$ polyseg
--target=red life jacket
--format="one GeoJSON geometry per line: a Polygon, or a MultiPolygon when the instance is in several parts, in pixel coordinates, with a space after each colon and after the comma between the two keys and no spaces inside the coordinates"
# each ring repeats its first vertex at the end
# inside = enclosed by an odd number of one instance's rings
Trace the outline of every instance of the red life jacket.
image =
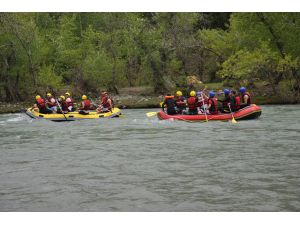
{"type": "Polygon", "coordinates": [[[197,107],[197,101],[196,97],[189,97],[187,101],[189,110],[195,110],[197,107]]]}
{"type": "Polygon", "coordinates": [[[66,101],[67,107],[72,106],[74,106],[74,100],[70,97],[69,96],[66,100],[66,101]],[[67,101],[68,99],[71,101],[67,101]]]}
{"type": "Polygon", "coordinates": [[[184,97],[176,97],[175,100],[176,104],[178,107],[182,107],[186,106],[186,103],[184,101],[184,97]]]}
{"type": "Polygon", "coordinates": [[[241,98],[241,102],[244,103],[245,103],[244,100],[244,96],[247,95],[248,97],[248,101],[247,99],[246,105],[251,105],[251,98],[249,93],[247,92],[245,93],[243,93],[241,98]]]}
{"type": "Polygon", "coordinates": [[[52,106],[56,106],[56,101],[52,102],[50,101],[55,98],[51,97],[48,97],[47,100],[47,104],[49,108],[54,107],[52,106]]]}
{"type": "Polygon", "coordinates": [[[41,98],[40,98],[36,100],[36,103],[39,109],[42,110],[46,108],[45,100],[41,98]]]}
{"type": "Polygon", "coordinates": [[[212,106],[210,107],[209,111],[211,114],[215,114],[218,113],[218,108],[217,99],[215,98],[209,98],[208,103],[208,104],[212,106]]]}
{"type": "Polygon", "coordinates": [[[87,100],[83,100],[82,103],[82,108],[80,109],[85,110],[89,110],[90,108],[91,103],[90,100],[86,99],[87,100]]]}
{"type": "Polygon", "coordinates": [[[241,97],[237,96],[235,98],[235,104],[233,108],[236,110],[240,109],[240,98],[241,97]]]}

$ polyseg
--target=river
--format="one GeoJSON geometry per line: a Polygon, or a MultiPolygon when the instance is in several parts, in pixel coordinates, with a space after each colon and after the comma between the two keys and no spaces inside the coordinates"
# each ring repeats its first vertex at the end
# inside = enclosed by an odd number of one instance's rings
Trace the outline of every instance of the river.
{"type": "Polygon", "coordinates": [[[229,122],[190,123],[179,121],[160,121],[155,117],[147,118],[144,113],[158,109],[123,110],[124,118],[90,120],[59,123],[42,120],[32,120],[24,114],[0,114],[0,211],[300,211],[300,105],[289,105],[287,106],[262,106],[263,113],[259,119],[250,121],[239,121],[236,125],[229,122]]]}

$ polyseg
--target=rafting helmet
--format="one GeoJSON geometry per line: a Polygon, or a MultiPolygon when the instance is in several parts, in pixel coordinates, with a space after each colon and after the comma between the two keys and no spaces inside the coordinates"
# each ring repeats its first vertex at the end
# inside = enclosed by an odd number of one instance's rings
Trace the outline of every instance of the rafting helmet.
{"type": "Polygon", "coordinates": [[[61,95],[60,98],[63,100],[65,100],[65,96],[61,95]]]}
{"type": "Polygon", "coordinates": [[[197,94],[196,93],[195,91],[191,91],[190,94],[191,97],[193,97],[197,94]]]}
{"type": "Polygon", "coordinates": [[[87,98],[87,96],[86,95],[82,95],[82,100],[86,100],[87,98]]]}
{"type": "Polygon", "coordinates": [[[212,98],[216,95],[215,94],[214,91],[210,91],[209,93],[209,97],[212,98]]]}
{"type": "Polygon", "coordinates": [[[51,93],[47,93],[47,97],[51,97],[53,95],[51,93]]]}
{"type": "Polygon", "coordinates": [[[245,93],[246,92],[246,88],[245,87],[241,87],[239,90],[240,93],[245,93]]]}
{"type": "Polygon", "coordinates": [[[181,96],[183,95],[181,91],[177,91],[176,94],[176,95],[180,97],[181,96]]]}
{"type": "Polygon", "coordinates": [[[70,93],[68,92],[65,93],[66,96],[70,96],[70,93]]]}
{"type": "Polygon", "coordinates": [[[230,91],[229,89],[224,89],[224,94],[227,95],[231,92],[230,91]]]}
{"type": "Polygon", "coordinates": [[[38,95],[34,98],[37,100],[41,98],[41,97],[42,96],[38,95]]]}
{"type": "Polygon", "coordinates": [[[200,92],[199,90],[196,94],[196,96],[201,96],[202,94],[201,90],[200,92]]]}

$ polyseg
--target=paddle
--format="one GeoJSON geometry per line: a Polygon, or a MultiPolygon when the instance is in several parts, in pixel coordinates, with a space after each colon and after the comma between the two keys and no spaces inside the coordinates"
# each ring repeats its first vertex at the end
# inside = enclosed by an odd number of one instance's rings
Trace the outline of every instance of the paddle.
{"type": "Polygon", "coordinates": [[[146,117],[151,117],[156,115],[158,112],[149,112],[145,114],[148,116],[146,117]]]}
{"type": "Polygon", "coordinates": [[[232,123],[237,123],[237,122],[234,117],[233,114],[232,109],[231,111],[230,103],[228,103],[228,106],[232,116],[232,121],[231,119],[232,123]]]}
{"type": "Polygon", "coordinates": [[[202,102],[204,110],[206,121],[207,123],[208,121],[207,114],[206,113],[206,109],[204,101],[203,94],[201,93],[202,102]]]}
{"type": "Polygon", "coordinates": [[[57,100],[56,98],[55,100],[61,111],[63,115],[66,120],[67,122],[68,120],[63,111],[61,107],[61,106],[57,100]]]}

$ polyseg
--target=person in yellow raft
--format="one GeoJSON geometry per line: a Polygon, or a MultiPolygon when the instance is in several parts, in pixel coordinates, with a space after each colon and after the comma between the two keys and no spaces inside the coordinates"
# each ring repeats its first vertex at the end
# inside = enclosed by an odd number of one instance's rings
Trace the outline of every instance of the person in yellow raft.
{"type": "Polygon", "coordinates": [[[66,99],[66,101],[65,99],[67,105],[68,111],[71,112],[75,111],[74,102],[73,98],[72,98],[70,93],[68,92],[65,93],[66,99]]]}
{"type": "Polygon", "coordinates": [[[52,95],[51,93],[47,93],[46,105],[48,109],[49,109],[54,113],[58,112],[57,111],[57,104],[55,99],[52,95]]]}
{"type": "Polygon", "coordinates": [[[52,112],[52,110],[51,110],[47,107],[46,102],[40,95],[37,95],[35,98],[36,102],[35,100],[35,103],[32,108],[34,108],[34,110],[40,112],[38,113],[47,114],[51,114],[52,112]]]}
{"type": "Polygon", "coordinates": [[[86,95],[82,95],[82,101],[80,105],[79,111],[79,115],[80,114],[86,115],[89,114],[89,110],[91,109],[91,102],[87,97],[86,95]]]}

